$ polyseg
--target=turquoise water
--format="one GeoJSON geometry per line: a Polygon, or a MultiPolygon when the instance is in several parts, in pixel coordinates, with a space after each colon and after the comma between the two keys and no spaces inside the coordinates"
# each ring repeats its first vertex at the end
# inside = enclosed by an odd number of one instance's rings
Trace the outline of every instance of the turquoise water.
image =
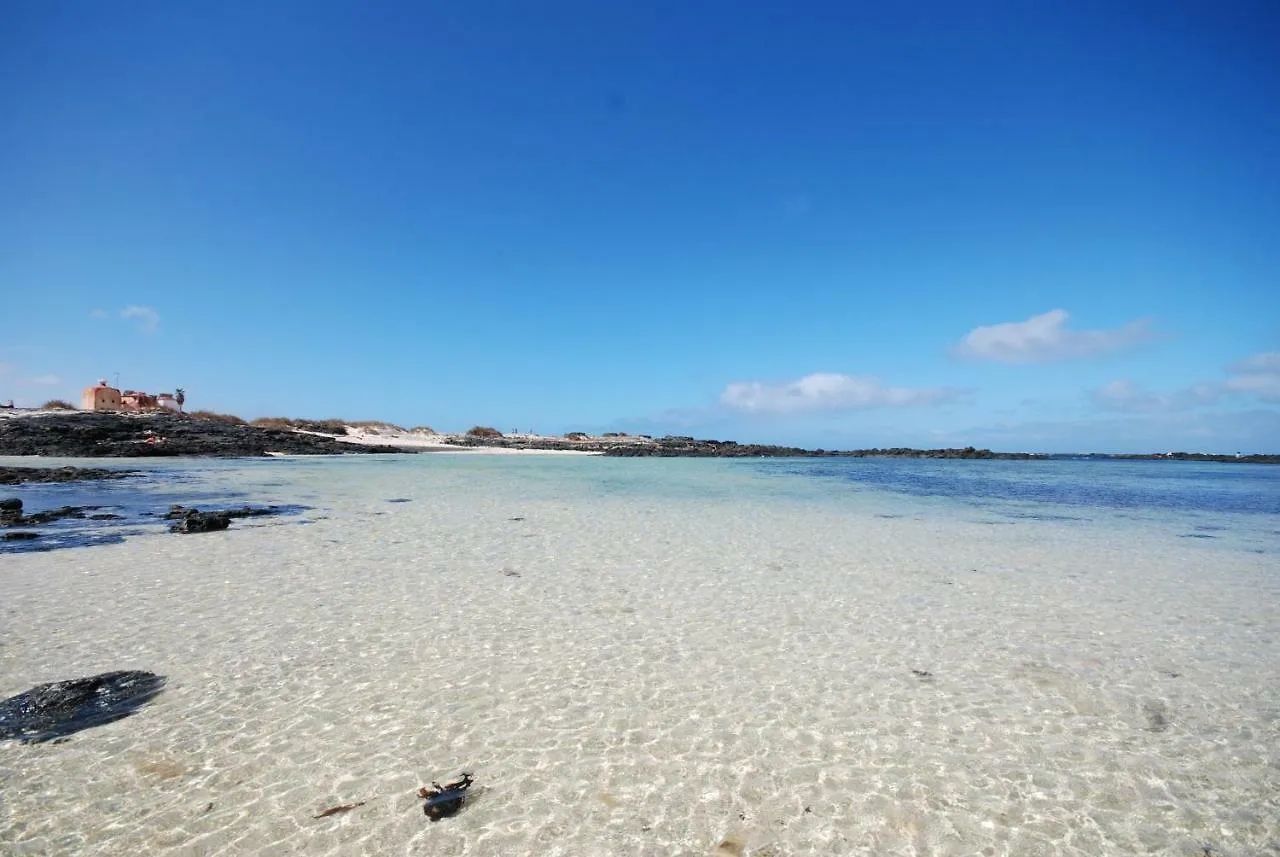
{"type": "Polygon", "coordinates": [[[1192,462],[1067,460],[1035,461],[957,461],[862,459],[616,459],[593,457],[447,455],[158,462],[149,459],[110,465],[143,471],[142,478],[117,481],[11,487],[3,494],[22,498],[28,511],[67,505],[98,506],[123,518],[110,524],[70,520],[43,527],[51,537],[39,543],[0,543],[0,552],[102,544],[144,532],[137,527],[172,503],[213,507],[250,503],[323,502],[330,486],[378,481],[378,474],[425,471],[460,485],[479,479],[510,483],[529,499],[628,498],[642,501],[747,499],[849,508],[887,518],[940,516],[997,525],[1042,521],[1100,527],[1107,533],[1127,525],[1157,528],[1189,540],[1216,542],[1261,553],[1280,553],[1280,467],[1192,462]]]}
{"type": "Polygon", "coordinates": [[[1106,533],[1128,525],[1161,529],[1186,539],[1217,541],[1260,553],[1280,553],[1280,466],[1153,461],[1056,460],[1044,461],[959,461],[852,459],[792,459],[753,461],[745,465],[755,473],[783,484],[801,482],[819,486],[830,502],[877,499],[891,508],[885,515],[949,515],[991,524],[1014,524],[1025,521],[1048,521],[1092,527],[1106,533]]]}
{"type": "Polygon", "coordinates": [[[1021,503],[1077,508],[1083,514],[1120,511],[1148,511],[1280,515],[1280,466],[1159,461],[1058,460],[1042,461],[953,461],[861,459],[790,459],[751,463],[756,472],[800,476],[921,497],[943,497],[980,506],[1021,503]]]}

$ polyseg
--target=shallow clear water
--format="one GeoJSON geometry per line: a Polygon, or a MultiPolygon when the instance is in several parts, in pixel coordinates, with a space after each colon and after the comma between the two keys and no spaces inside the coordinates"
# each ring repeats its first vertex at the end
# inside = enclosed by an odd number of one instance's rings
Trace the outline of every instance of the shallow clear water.
{"type": "Polygon", "coordinates": [[[1063,459],[1016,461],[854,459],[761,460],[750,464],[762,474],[780,473],[874,488],[921,497],[950,498],[986,507],[1011,502],[1036,503],[1076,507],[1085,514],[1118,510],[1280,515],[1280,467],[1265,465],[1156,461],[1063,459]]]}
{"type": "Polygon", "coordinates": [[[753,461],[746,465],[762,475],[793,484],[797,479],[823,485],[819,490],[829,502],[877,499],[905,514],[960,515],[994,524],[1032,520],[1087,523],[1108,526],[1126,522],[1140,522],[1165,529],[1184,538],[1230,540],[1234,546],[1260,551],[1280,551],[1280,466],[1156,461],[1057,460],[1041,461],[964,461],[857,459],[790,459],[753,461]]]}
{"type": "Polygon", "coordinates": [[[117,669],[147,669],[170,677],[166,691],[132,717],[38,748],[0,742],[0,853],[157,854],[709,855],[742,849],[745,854],[1009,855],[1280,854],[1280,566],[1266,474],[1225,467],[1204,472],[1073,463],[863,462],[810,471],[819,462],[428,456],[169,463],[155,468],[141,501],[191,504],[192,497],[311,507],[298,519],[234,523],[227,532],[182,537],[153,529],[118,544],[0,557],[0,698],[43,682],[117,669]],[[433,824],[424,819],[416,788],[467,770],[476,774],[476,800],[455,818],[433,824]],[[312,818],[327,806],[367,802],[328,819],[312,818]]]}

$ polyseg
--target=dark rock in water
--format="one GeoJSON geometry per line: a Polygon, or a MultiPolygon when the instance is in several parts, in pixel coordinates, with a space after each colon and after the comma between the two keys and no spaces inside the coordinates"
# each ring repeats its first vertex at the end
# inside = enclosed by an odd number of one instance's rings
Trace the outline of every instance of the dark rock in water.
{"type": "Polygon", "coordinates": [[[85,511],[94,507],[77,507],[65,506],[55,509],[32,513],[23,517],[19,522],[30,525],[50,523],[57,520],[68,518],[82,519],[86,517],[85,511]]]}
{"type": "Polygon", "coordinates": [[[40,534],[35,532],[25,531],[15,531],[13,532],[7,532],[0,536],[0,540],[7,541],[15,541],[32,540],[40,538],[40,534]]]}
{"type": "Polygon", "coordinates": [[[237,518],[257,517],[278,514],[286,510],[279,507],[252,508],[247,506],[237,509],[202,512],[197,509],[174,504],[162,518],[169,520],[179,521],[170,527],[170,532],[181,533],[193,533],[218,531],[227,529],[231,520],[237,518]]]}
{"type": "Polygon", "coordinates": [[[185,534],[211,532],[225,530],[229,527],[230,519],[228,515],[217,512],[204,513],[191,508],[178,522],[170,526],[170,532],[185,534]]]}
{"type": "Polygon", "coordinates": [[[0,526],[9,526],[14,525],[20,522],[22,518],[22,501],[18,499],[5,499],[0,502],[0,526]]]}
{"type": "Polygon", "coordinates": [[[94,514],[89,516],[90,520],[100,521],[109,520],[121,520],[124,516],[108,513],[102,513],[100,514],[94,514]]]}
{"type": "Polygon", "coordinates": [[[14,498],[10,498],[0,501],[0,526],[11,526],[24,525],[29,526],[45,524],[65,518],[73,518],[82,519],[86,517],[85,511],[95,508],[91,506],[78,507],[66,506],[55,509],[24,515],[22,511],[22,500],[14,498]]]}
{"type": "Polygon", "coordinates": [[[411,498],[391,498],[386,501],[392,503],[406,503],[411,502],[411,498]]]}
{"type": "Polygon", "coordinates": [[[66,466],[64,467],[0,467],[0,484],[41,483],[60,483],[85,480],[100,480],[119,479],[139,475],[136,471],[115,470],[99,468],[81,468],[66,466]]]}
{"type": "Polygon", "coordinates": [[[266,516],[278,514],[282,511],[279,507],[272,506],[260,508],[255,508],[247,506],[238,509],[223,510],[217,513],[232,518],[242,518],[266,516]]]}
{"type": "Polygon", "coordinates": [[[194,512],[198,510],[188,508],[178,504],[170,505],[169,511],[162,517],[167,520],[179,520],[186,516],[189,512],[194,512]]]}
{"type": "Polygon", "coordinates": [[[466,793],[473,783],[471,774],[463,772],[460,779],[443,785],[433,782],[431,788],[423,787],[419,789],[418,795],[426,800],[423,813],[433,822],[456,814],[466,804],[466,793]]]}
{"type": "Polygon", "coordinates": [[[1169,726],[1169,719],[1167,707],[1161,700],[1149,700],[1143,704],[1143,713],[1147,722],[1146,731],[1159,733],[1167,730],[1169,726]]]}
{"type": "Polygon", "coordinates": [[[0,739],[16,738],[26,743],[38,743],[124,718],[134,713],[162,690],[166,680],[163,676],[141,671],[114,671],[91,677],[39,685],[26,692],[0,702],[0,739]]]}

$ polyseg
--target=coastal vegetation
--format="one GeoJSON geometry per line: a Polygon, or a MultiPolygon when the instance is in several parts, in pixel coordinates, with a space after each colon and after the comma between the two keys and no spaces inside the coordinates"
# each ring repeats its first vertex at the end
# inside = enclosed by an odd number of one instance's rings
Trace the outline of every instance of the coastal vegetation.
{"type": "Polygon", "coordinates": [[[474,426],[466,432],[466,436],[470,438],[487,439],[497,439],[505,437],[502,433],[493,427],[483,426],[474,426]]]}
{"type": "Polygon", "coordinates": [[[58,399],[54,399],[46,402],[41,406],[41,409],[48,410],[77,410],[74,405],[64,400],[58,399]]]}
{"type": "Polygon", "coordinates": [[[248,425],[245,420],[235,415],[229,414],[225,414],[207,410],[197,410],[188,414],[191,418],[216,422],[234,425],[248,425]]]}
{"type": "Polygon", "coordinates": [[[336,418],[332,418],[320,420],[280,417],[264,417],[252,420],[249,424],[256,427],[280,429],[293,429],[340,436],[347,434],[347,423],[343,420],[336,418]]]}

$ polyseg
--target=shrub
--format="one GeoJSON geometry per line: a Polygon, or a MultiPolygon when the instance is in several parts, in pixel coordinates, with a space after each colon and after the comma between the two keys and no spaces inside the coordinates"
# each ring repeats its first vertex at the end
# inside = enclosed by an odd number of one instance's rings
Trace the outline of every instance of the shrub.
{"type": "Polygon", "coordinates": [[[280,417],[263,417],[252,420],[250,424],[256,427],[263,428],[283,429],[292,428],[292,423],[288,418],[280,417]]]}
{"type": "Polygon", "coordinates": [[[466,432],[467,437],[480,438],[502,438],[503,434],[494,428],[485,426],[474,426],[466,432]]]}
{"type": "Polygon", "coordinates": [[[585,432],[575,431],[573,432],[566,433],[564,437],[568,440],[579,441],[583,441],[588,440],[589,436],[585,432]]]}
{"type": "Polygon", "coordinates": [[[315,420],[281,417],[264,417],[253,420],[251,424],[256,427],[286,430],[291,429],[337,435],[347,434],[346,421],[337,418],[322,420],[315,420]]]}
{"type": "Polygon", "coordinates": [[[42,405],[42,409],[55,410],[76,410],[75,406],[61,399],[54,399],[46,402],[42,405]]]}
{"type": "Polygon", "coordinates": [[[189,416],[193,418],[238,425],[247,425],[246,421],[239,417],[231,414],[223,414],[207,410],[200,410],[189,413],[189,416]]]}
{"type": "Polygon", "coordinates": [[[318,420],[298,419],[293,421],[293,426],[301,430],[336,435],[344,435],[348,433],[346,423],[343,419],[331,418],[330,419],[318,420]]]}
{"type": "Polygon", "coordinates": [[[358,421],[352,421],[346,424],[353,427],[377,430],[386,430],[402,432],[406,431],[406,429],[398,425],[379,420],[360,420],[358,421]]]}
{"type": "Polygon", "coordinates": [[[412,433],[435,434],[439,434],[434,429],[428,426],[423,425],[421,426],[415,426],[409,429],[408,432],[412,433]]]}

